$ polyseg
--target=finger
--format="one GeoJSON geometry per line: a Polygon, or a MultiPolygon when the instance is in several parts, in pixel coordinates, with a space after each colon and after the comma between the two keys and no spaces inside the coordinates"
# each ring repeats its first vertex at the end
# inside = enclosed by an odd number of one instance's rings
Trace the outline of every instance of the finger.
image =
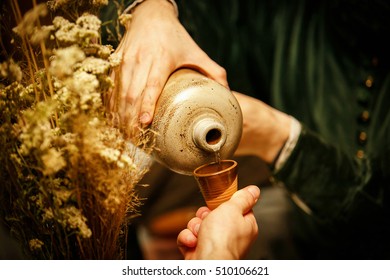
{"type": "Polygon", "coordinates": [[[152,65],[146,83],[143,93],[143,97],[140,112],[140,122],[146,125],[152,122],[154,114],[157,101],[170,75],[174,70],[169,67],[158,65],[152,65]]]}
{"type": "MultiPolygon", "coordinates": [[[[144,106],[145,98],[148,99],[149,93],[147,93],[147,85],[149,78],[150,80],[149,73],[154,67],[153,64],[153,58],[149,55],[141,55],[140,54],[141,58],[136,58],[132,60],[136,60],[134,64],[131,63],[131,58],[127,59],[127,62],[132,64],[131,76],[127,77],[123,77],[123,84],[125,88],[128,83],[127,89],[122,91],[121,112],[122,119],[125,123],[131,123],[137,126],[141,123],[141,124],[146,123],[140,119],[142,107],[144,106]]],[[[148,119],[146,124],[150,123],[151,119],[148,119]]]]}
{"type": "Polygon", "coordinates": [[[121,51],[117,54],[121,56],[121,63],[119,69],[118,67],[117,76],[118,76],[116,81],[118,84],[118,88],[120,96],[123,100],[125,98],[131,82],[133,78],[134,69],[135,61],[135,54],[126,52],[127,51],[121,51]]]}
{"type": "Polygon", "coordinates": [[[252,231],[251,231],[253,236],[257,236],[258,234],[258,230],[259,230],[257,221],[253,211],[252,210],[250,211],[244,215],[244,219],[247,220],[245,221],[251,225],[252,231]]]}
{"type": "Polygon", "coordinates": [[[131,119],[128,113],[132,111],[134,105],[134,101],[129,93],[130,84],[133,77],[133,69],[131,66],[132,62],[126,57],[122,57],[122,63],[120,68],[116,71],[115,76],[115,92],[116,96],[114,96],[115,107],[116,107],[121,118],[122,126],[126,124],[131,119]]]}
{"type": "Polygon", "coordinates": [[[180,251],[183,255],[193,248],[195,248],[197,244],[197,237],[193,235],[191,231],[188,229],[183,229],[179,234],[177,238],[177,245],[180,251]]]}
{"type": "Polygon", "coordinates": [[[193,235],[197,237],[198,235],[199,229],[202,221],[203,220],[197,217],[194,217],[189,221],[187,225],[187,229],[189,229],[193,234],[193,235]]]}
{"type": "MultiPolygon", "coordinates": [[[[132,64],[132,69],[126,72],[123,72],[122,78],[122,82],[123,86],[121,94],[122,100],[122,109],[121,113],[124,118],[132,117],[137,124],[138,122],[138,117],[143,99],[143,94],[148,77],[147,73],[150,71],[151,65],[152,63],[150,58],[145,58],[142,63],[138,63],[132,64]]],[[[127,62],[131,63],[129,59],[127,62]]]]}
{"type": "Polygon", "coordinates": [[[210,58],[205,52],[201,51],[200,52],[198,57],[194,58],[192,57],[190,61],[187,65],[182,65],[184,66],[195,69],[224,86],[224,87],[229,88],[227,78],[227,74],[226,70],[210,58]]]}
{"type": "Polygon", "coordinates": [[[208,207],[204,206],[202,207],[201,207],[197,210],[196,214],[196,218],[197,217],[201,219],[204,219],[211,211],[208,207]]]}
{"type": "Polygon", "coordinates": [[[240,190],[233,194],[232,198],[228,201],[229,205],[233,205],[238,208],[239,208],[242,214],[246,214],[247,213],[251,210],[258,200],[260,196],[260,190],[257,186],[251,185],[240,190]]]}
{"type": "Polygon", "coordinates": [[[222,85],[227,88],[229,88],[228,82],[227,79],[227,74],[226,70],[222,67],[220,66],[212,60],[209,60],[209,64],[211,65],[202,65],[202,67],[208,71],[201,69],[204,74],[208,77],[214,80],[222,85]]]}

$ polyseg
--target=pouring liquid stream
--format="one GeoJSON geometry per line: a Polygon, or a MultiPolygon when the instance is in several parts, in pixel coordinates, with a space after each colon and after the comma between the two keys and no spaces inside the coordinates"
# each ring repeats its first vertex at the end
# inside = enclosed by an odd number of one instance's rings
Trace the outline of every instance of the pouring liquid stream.
{"type": "Polygon", "coordinates": [[[222,170],[221,158],[219,150],[215,152],[215,161],[217,164],[217,169],[218,171],[222,170]]]}

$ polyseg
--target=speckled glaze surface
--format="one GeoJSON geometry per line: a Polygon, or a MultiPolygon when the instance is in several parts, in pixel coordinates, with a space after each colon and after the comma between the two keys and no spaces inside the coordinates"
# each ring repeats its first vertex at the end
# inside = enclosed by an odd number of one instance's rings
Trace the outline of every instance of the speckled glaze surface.
{"type": "Polygon", "coordinates": [[[154,154],[155,159],[177,173],[191,175],[194,170],[201,165],[215,161],[217,151],[223,160],[232,157],[240,141],[242,132],[242,115],[240,107],[234,95],[227,89],[218,83],[193,70],[187,69],[180,69],[171,75],[156,105],[155,115],[150,128],[157,132],[156,147],[154,154]]]}

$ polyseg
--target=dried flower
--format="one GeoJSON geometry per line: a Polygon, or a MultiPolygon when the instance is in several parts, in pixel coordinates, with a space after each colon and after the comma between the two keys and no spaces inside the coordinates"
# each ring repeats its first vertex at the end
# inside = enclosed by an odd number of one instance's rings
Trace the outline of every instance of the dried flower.
{"type": "MultiPolygon", "coordinates": [[[[23,18],[14,31],[23,37],[24,60],[16,63],[11,59],[0,64],[0,77],[4,85],[0,87],[0,177],[2,189],[0,193],[0,218],[15,232],[29,258],[48,259],[111,259],[122,258],[124,231],[130,216],[136,213],[139,201],[135,191],[135,186],[149,168],[143,164],[143,159],[151,150],[140,153],[140,148],[130,144],[122,131],[112,125],[102,101],[113,86],[110,72],[121,63],[120,57],[115,56],[113,46],[100,44],[100,21],[91,11],[98,6],[107,4],[107,0],[59,0],[48,2],[49,8],[57,10],[62,9],[70,13],[75,11],[75,16],[67,18],[56,15],[51,25],[41,26],[38,19],[48,11],[41,5],[37,6],[23,18]]],[[[145,134],[133,133],[133,142],[142,145],[145,134]]]]}
{"type": "Polygon", "coordinates": [[[31,35],[30,39],[31,43],[37,45],[42,42],[46,41],[50,36],[54,30],[54,26],[52,25],[48,26],[35,27],[31,35]]]}
{"type": "Polygon", "coordinates": [[[50,9],[55,11],[56,10],[62,7],[69,5],[73,0],[51,0],[53,1],[48,1],[47,4],[50,9]]]}
{"type": "Polygon", "coordinates": [[[103,6],[108,4],[108,0],[92,0],[92,5],[95,6],[103,6]]]}
{"type": "Polygon", "coordinates": [[[43,3],[36,5],[33,9],[29,11],[24,15],[23,20],[12,30],[21,37],[25,36],[29,36],[34,32],[35,24],[39,19],[41,17],[43,17],[47,15],[47,8],[46,4],[43,3]]]}
{"type": "Polygon", "coordinates": [[[98,45],[98,56],[103,59],[106,59],[110,57],[110,56],[114,51],[113,47],[110,45],[98,45]]]}
{"type": "Polygon", "coordinates": [[[55,37],[60,43],[76,44],[78,40],[78,30],[75,24],[70,22],[64,18],[59,16],[56,16],[53,21],[53,25],[56,31],[55,33],[55,37]]]}
{"type": "Polygon", "coordinates": [[[105,60],[99,58],[93,57],[87,57],[87,58],[82,61],[82,62],[78,64],[78,69],[79,71],[83,71],[94,74],[94,75],[103,74],[107,74],[110,69],[110,63],[105,60]]]}
{"type": "MultiPolygon", "coordinates": [[[[101,22],[99,18],[97,16],[86,13],[80,17],[76,20],[76,24],[80,27],[80,30],[82,30],[91,35],[88,35],[92,38],[96,38],[99,37],[99,31],[101,26],[101,22]]],[[[85,36],[79,36],[82,38],[87,35],[83,35],[85,36]]]]}
{"type": "Polygon", "coordinates": [[[49,148],[47,152],[43,154],[41,158],[44,166],[43,173],[45,175],[50,175],[54,174],[66,166],[66,163],[62,156],[61,152],[60,152],[53,148],[49,148]]]}
{"type": "Polygon", "coordinates": [[[31,239],[29,242],[29,246],[31,251],[40,250],[44,244],[41,240],[37,239],[31,239]]]}
{"type": "Polygon", "coordinates": [[[85,111],[92,109],[100,108],[102,103],[101,99],[101,95],[98,91],[99,82],[95,75],[80,71],[74,74],[74,78],[68,81],[68,88],[72,91],[77,94],[78,104],[77,106],[80,106],[80,109],[85,111]]]}
{"type": "Polygon", "coordinates": [[[51,127],[50,120],[51,115],[55,109],[55,103],[51,102],[45,103],[39,102],[41,103],[36,104],[36,107],[32,109],[26,110],[23,115],[25,124],[19,124],[20,130],[19,140],[21,141],[21,145],[19,151],[23,155],[28,155],[32,151],[38,149],[42,151],[46,151],[50,148],[53,135],[51,127]]]}
{"type": "Polygon", "coordinates": [[[79,62],[85,59],[85,55],[83,51],[76,45],[72,45],[72,46],[60,49],[54,50],[54,56],[51,62],[50,67],[51,74],[57,78],[62,79],[67,77],[73,74],[74,70],[74,66],[79,62]]]}
{"type": "Polygon", "coordinates": [[[125,26],[128,24],[126,23],[131,23],[132,17],[132,15],[130,14],[121,14],[119,17],[119,21],[121,25],[125,26]]]}
{"type": "Polygon", "coordinates": [[[11,59],[2,63],[0,63],[0,77],[4,79],[8,79],[9,81],[13,81],[20,82],[22,78],[22,72],[19,66],[19,65],[16,64],[12,58],[11,59]]]}
{"type": "Polygon", "coordinates": [[[114,68],[118,66],[119,66],[122,61],[122,59],[120,55],[117,54],[113,54],[109,57],[108,61],[109,59],[110,65],[113,69],[114,68]]]}
{"type": "Polygon", "coordinates": [[[53,21],[53,26],[56,30],[55,35],[56,39],[63,43],[85,45],[90,43],[92,39],[96,39],[100,37],[99,29],[100,31],[101,22],[99,18],[93,15],[86,13],[77,19],[76,23],[73,23],[64,18],[60,16],[55,17],[53,21]]]}
{"type": "Polygon", "coordinates": [[[42,221],[45,222],[50,221],[54,219],[54,214],[52,209],[50,208],[44,208],[43,211],[42,217],[42,221]]]}
{"type": "Polygon", "coordinates": [[[54,11],[61,9],[65,7],[68,8],[69,6],[78,7],[85,7],[85,9],[99,8],[100,7],[108,4],[108,0],[81,0],[77,1],[71,0],[53,0],[47,2],[49,9],[53,10],[54,11]]]}
{"type": "Polygon", "coordinates": [[[56,189],[53,192],[54,196],[54,200],[57,205],[61,206],[66,205],[67,201],[68,203],[70,199],[73,193],[73,192],[63,187],[56,189]]]}
{"type": "Polygon", "coordinates": [[[86,223],[87,219],[82,215],[81,210],[73,206],[72,206],[60,209],[60,216],[61,218],[59,222],[64,226],[64,228],[74,229],[78,231],[78,232],[82,238],[87,238],[91,237],[92,233],[92,232],[88,227],[86,223]]]}

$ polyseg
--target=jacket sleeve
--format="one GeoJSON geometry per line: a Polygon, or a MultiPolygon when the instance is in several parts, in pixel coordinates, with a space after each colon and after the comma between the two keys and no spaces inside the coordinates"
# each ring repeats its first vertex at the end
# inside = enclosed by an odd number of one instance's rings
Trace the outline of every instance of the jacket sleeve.
{"type": "Polygon", "coordinates": [[[345,222],[351,223],[358,222],[361,217],[366,217],[368,213],[373,217],[388,223],[389,219],[389,177],[390,151],[386,150],[379,156],[371,158],[361,159],[349,156],[335,146],[325,142],[315,133],[303,127],[302,131],[295,148],[283,167],[274,175],[275,179],[283,181],[289,191],[299,197],[310,209],[313,215],[321,220],[332,223],[345,222]]]}

